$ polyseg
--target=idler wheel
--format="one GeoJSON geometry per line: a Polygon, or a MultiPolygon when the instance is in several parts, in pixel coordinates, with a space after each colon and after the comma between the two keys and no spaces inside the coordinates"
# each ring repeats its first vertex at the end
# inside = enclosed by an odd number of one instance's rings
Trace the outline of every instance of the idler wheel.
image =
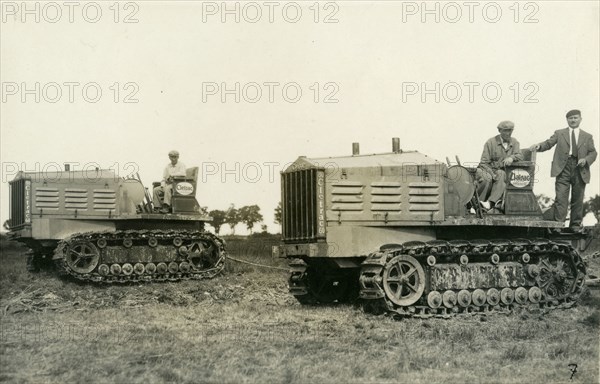
{"type": "Polygon", "coordinates": [[[156,272],[157,268],[155,264],[153,263],[148,263],[145,268],[147,274],[154,274],[156,272]]]}
{"type": "Polygon", "coordinates": [[[143,264],[141,263],[136,263],[133,268],[136,275],[141,275],[145,272],[145,268],[143,264]]]}
{"type": "Polygon", "coordinates": [[[154,237],[150,237],[148,240],[148,245],[153,248],[157,246],[158,244],[158,240],[154,237]]]}
{"type": "Polygon", "coordinates": [[[467,290],[460,290],[457,296],[457,300],[458,304],[462,307],[466,307],[470,305],[471,303],[471,293],[467,290]]]}
{"type": "Polygon", "coordinates": [[[133,266],[129,263],[124,263],[122,267],[122,273],[127,276],[131,275],[133,272],[133,266]]]}
{"type": "Polygon", "coordinates": [[[123,239],[123,246],[126,248],[131,248],[133,244],[133,240],[130,238],[127,238],[123,239]]]}
{"type": "Polygon", "coordinates": [[[528,295],[530,302],[534,303],[535,304],[540,302],[542,298],[542,292],[540,288],[536,287],[532,287],[529,289],[529,293],[528,295]]]}
{"type": "Polygon", "coordinates": [[[171,274],[177,273],[177,272],[179,268],[178,264],[175,262],[170,262],[168,265],[168,269],[169,273],[173,273],[171,274]]]}
{"type": "Polygon", "coordinates": [[[159,274],[163,274],[167,273],[168,269],[168,267],[166,263],[162,262],[157,264],[157,273],[159,274]]]}
{"type": "Polygon", "coordinates": [[[102,249],[106,247],[107,246],[107,242],[106,239],[102,238],[100,239],[98,239],[96,243],[97,247],[102,249]]]}
{"type": "Polygon", "coordinates": [[[101,264],[98,268],[98,273],[103,276],[106,276],[110,274],[110,270],[109,266],[105,264],[101,264]]]}
{"type": "Polygon", "coordinates": [[[427,257],[427,264],[430,266],[434,266],[436,263],[436,257],[432,255],[431,255],[427,257]]]}
{"type": "Polygon", "coordinates": [[[525,287],[520,287],[515,290],[515,301],[518,303],[522,305],[526,303],[527,303],[528,297],[528,291],[525,287]]]}
{"type": "Polygon", "coordinates": [[[411,256],[405,255],[400,255],[395,257],[385,265],[383,273],[383,285],[387,298],[397,305],[402,306],[408,306],[413,304],[421,298],[425,288],[425,276],[423,268],[416,259],[411,256]]]}
{"type": "Polygon", "coordinates": [[[92,272],[98,265],[100,257],[100,253],[96,245],[91,242],[83,241],[73,243],[67,245],[65,255],[65,262],[72,270],[80,274],[86,274],[92,272]]]}
{"type": "Polygon", "coordinates": [[[495,306],[499,304],[500,300],[500,292],[495,288],[489,288],[487,292],[487,301],[491,306],[495,306]]]}
{"type": "Polygon", "coordinates": [[[122,270],[121,266],[118,264],[112,264],[110,267],[110,271],[112,275],[120,275],[122,270]]]}
{"type": "Polygon", "coordinates": [[[179,270],[183,273],[187,273],[189,272],[191,268],[189,263],[185,262],[181,262],[179,265],[179,270]]]}
{"type": "Polygon", "coordinates": [[[499,255],[497,254],[492,254],[490,258],[490,262],[495,265],[497,265],[499,263],[500,259],[499,255]]]}
{"type": "Polygon", "coordinates": [[[173,240],[173,245],[176,247],[180,247],[183,243],[183,241],[181,237],[175,237],[173,240]]]}
{"type": "Polygon", "coordinates": [[[443,302],[442,295],[437,291],[433,291],[428,294],[427,302],[430,307],[436,309],[434,308],[439,308],[443,302]]]}
{"type": "Polygon", "coordinates": [[[476,289],[472,294],[472,300],[473,304],[477,306],[481,306],[485,304],[487,300],[487,296],[485,292],[481,289],[476,289]]]}
{"type": "Polygon", "coordinates": [[[513,303],[514,299],[514,291],[510,288],[503,288],[501,292],[500,293],[500,298],[503,304],[509,305],[513,303]]]}
{"type": "Polygon", "coordinates": [[[445,291],[442,298],[444,306],[448,308],[453,308],[457,303],[457,294],[453,291],[448,290],[446,291],[445,291]]]}
{"type": "Polygon", "coordinates": [[[460,263],[461,265],[465,265],[468,264],[469,260],[468,256],[464,254],[460,256],[460,263]]]}

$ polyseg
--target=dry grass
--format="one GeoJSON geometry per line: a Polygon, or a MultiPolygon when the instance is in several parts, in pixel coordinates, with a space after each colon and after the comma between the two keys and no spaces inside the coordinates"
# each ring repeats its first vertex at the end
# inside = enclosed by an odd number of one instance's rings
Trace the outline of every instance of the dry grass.
{"type": "MultiPolygon", "coordinates": [[[[110,286],[83,284],[58,278],[49,273],[29,275],[17,248],[2,248],[0,277],[0,382],[109,382],[132,383],[181,382],[231,382],[304,383],[308,382],[479,383],[569,383],[571,362],[579,365],[572,383],[598,383],[600,292],[594,291],[575,308],[544,313],[524,310],[510,315],[470,316],[448,320],[434,319],[427,320],[411,319],[398,321],[389,317],[366,315],[353,306],[302,307],[287,295],[286,273],[231,264],[226,275],[210,281],[110,286]]],[[[282,262],[257,254],[248,258],[277,266],[282,262]]]]}

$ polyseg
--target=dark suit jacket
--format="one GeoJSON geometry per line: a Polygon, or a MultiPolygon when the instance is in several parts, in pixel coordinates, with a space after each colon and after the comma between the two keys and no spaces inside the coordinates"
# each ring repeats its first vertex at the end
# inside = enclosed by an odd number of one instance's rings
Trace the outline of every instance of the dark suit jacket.
{"type": "MultiPolygon", "coordinates": [[[[551,170],[551,177],[556,177],[562,172],[566,165],[570,154],[570,147],[569,142],[570,128],[566,128],[555,131],[549,139],[539,144],[539,153],[550,149],[557,144],[554,154],[551,170]]],[[[590,180],[590,165],[595,161],[597,154],[594,144],[592,135],[580,129],[579,139],[577,143],[578,159],[585,159],[587,164],[583,167],[577,167],[584,182],[589,184],[590,180]]]]}

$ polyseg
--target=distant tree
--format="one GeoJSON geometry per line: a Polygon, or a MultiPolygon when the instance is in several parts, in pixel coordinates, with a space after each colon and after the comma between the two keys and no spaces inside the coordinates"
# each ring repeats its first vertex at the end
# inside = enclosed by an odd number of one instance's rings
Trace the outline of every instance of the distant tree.
{"type": "Polygon", "coordinates": [[[588,201],[584,202],[583,209],[583,215],[585,216],[588,212],[592,212],[598,223],[599,222],[600,224],[600,195],[594,195],[596,196],[590,198],[588,201]]]}
{"type": "Polygon", "coordinates": [[[215,229],[215,233],[218,235],[220,231],[221,226],[226,223],[226,212],[221,210],[213,210],[208,213],[213,219],[211,223],[209,224],[215,229]]]}
{"type": "Polygon", "coordinates": [[[554,199],[543,194],[538,194],[540,195],[535,195],[539,206],[544,209],[544,208],[548,208],[553,205],[554,199]]]}
{"type": "Polygon", "coordinates": [[[239,211],[240,220],[245,223],[251,234],[254,224],[262,221],[263,217],[260,211],[260,207],[257,205],[252,205],[250,206],[245,206],[240,208],[239,211]]]}
{"type": "Polygon", "coordinates": [[[262,234],[263,233],[268,233],[268,228],[266,224],[262,224],[261,227],[262,234]]]}
{"type": "Polygon", "coordinates": [[[239,212],[235,207],[232,203],[226,213],[225,222],[226,223],[230,226],[232,234],[235,234],[235,227],[241,220],[239,212]]]}
{"type": "Polygon", "coordinates": [[[274,211],[274,222],[277,224],[281,225],[282,223],[282,205],[280,201],[274,211]]]}

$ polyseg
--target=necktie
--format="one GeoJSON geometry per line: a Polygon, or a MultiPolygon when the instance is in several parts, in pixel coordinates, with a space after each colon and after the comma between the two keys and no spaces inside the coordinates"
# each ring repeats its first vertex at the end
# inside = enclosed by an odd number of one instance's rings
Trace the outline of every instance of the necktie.
{"type": "Polygon", "coordinates": [[[571,131],[571,156],[576,157],[577,157],[577,152],[576,143],[575,132],[573,128],[571,131]]]}

